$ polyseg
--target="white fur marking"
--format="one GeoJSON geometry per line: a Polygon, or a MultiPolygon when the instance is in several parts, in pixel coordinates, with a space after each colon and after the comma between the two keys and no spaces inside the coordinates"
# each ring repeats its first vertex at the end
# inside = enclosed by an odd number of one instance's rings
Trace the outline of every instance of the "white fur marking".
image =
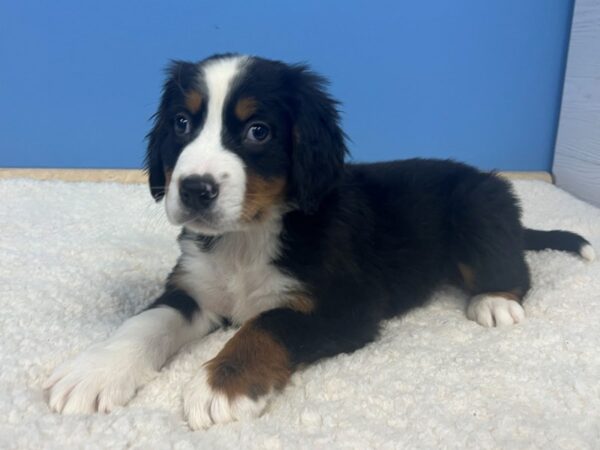
{"type": "Polygon", "coordinates": [[[219,193],[214,208],[218,223],[189,225],[195,231],[207,234],[216,234],[236,229],[242,211],[246,185],[245,165],[237,155],[223,147],[221,136],[223,124],[223,112],[230,89],[236,77],[241,73],[246,57],[231,57],[210,62],[203,68],[203,80],[208,90],[207,117],[199,135],[185,147],[178,159],[172,175],[165,203],[166,213],[172,224],[180,225],[187,220],[185,211],[180,202],[178,185],[181,179],[190,175],[212,175],[219,183],[219,193]],[[222,173],[227,173],[228,177],[222,178],[222,173]]]}
{"type": "Polygon", "coordinates": [[[472,298],[467,310],[467,317],[483,326],[490,327],[496,326],[511,325],[519,323],[523,321],[525,317],[524,309],[518,302],[496,295],[482,294],[472,298]]]}
{"type": "Polygon", "coordinates": [[[579,252],[580,256],[586,260],[591,262],[595,260],[596,256],[594,248],[589,244],[585,244],[587,245],[582,246],[579,252]]]}
{"type": "Polygon", "coordinates": [[[169,307],[158,307],[143,312],[126,321],[113,336],[103,342],[97,344],[56,368],[43,387],[49,391],[49,406],[54,411],[67,414],[76,413],[108,412],[128,402],[134,395],[137,389],[152,379],[167,359],[185,343],[208,333],[215,323],[216,317],[209,313],[197,316],[191,324],[180,313],[169,307]]]}
{"type": "Polygon", "coordinates": [[[282,273],[271,263],[280,253],[280,243],[281,220],[279,212],[274,212],[272,217],[264,223],[255,225],[245,231],[233,232],[223,235],[211,251],[205,252],[200,251],[193,240],[184,240],[180,242],[182,253],[180,261],[180,271],[176,283],[196,298],[201,300],[202,308],[232,319],[235,324],[241,324],[262,312],[278,307],[287,302],[287,293],[302,288],[298,281],[282,273]]]}
{"type": "Polygon", "coordinates": [[[255,401],[246,396],[240,396],[230,401],[224,393],[213,390],[208,383],[208,370],[203,366],[199,373],[189,382],[184,391],[183,397],[184,413],[191,428],[195,430],[207,428],[215,424],[221,424],[239,420],[249,419],[257,417],[262,413],[267,405],[271,393],[261,397],[255,401]]]}

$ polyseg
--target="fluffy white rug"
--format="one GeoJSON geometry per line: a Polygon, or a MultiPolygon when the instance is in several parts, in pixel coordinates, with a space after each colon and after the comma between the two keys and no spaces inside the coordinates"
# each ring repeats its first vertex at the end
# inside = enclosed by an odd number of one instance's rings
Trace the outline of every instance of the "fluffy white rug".
{"type": "MultiPolygon", "coordinates": [[[[0,183],[0,448],[178,448],[254,448],[258,449],[323,448],[598,448],[600,438],[600,264],[554,251],[528,254],[534,284],[525,304],[527,322],[510,328],[487,329],[465,319],[466,296],[450,288],[439,293],[430,305],[386,324],[379,341],[351,355],[343,355],[303,370],[259,420],[214,427],[206,431],[191,432],[182,418],[181,389],[203,362],[215,354],[234,331],[220,331],[183,349],[129,405],[109,415],[60,416],[49,412],[40,385],[57,364],[110,334],[125,319],[144,307],[158,292],[177,255],[176,230],[167,224],[160,206],[153,205],[145,186],[5,180],[0,183]]],[[[523,181],[514,183],[524,206],[526,225],[542,229],[562,228],[579,232],[600,249],[600,211],[547,184],[523,181]]]]}

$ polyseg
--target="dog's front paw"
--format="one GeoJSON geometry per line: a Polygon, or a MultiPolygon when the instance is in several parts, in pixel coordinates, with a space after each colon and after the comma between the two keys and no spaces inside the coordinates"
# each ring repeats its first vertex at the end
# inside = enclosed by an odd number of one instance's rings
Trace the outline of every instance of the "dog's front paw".
{"type": "Polygon", "coordinates": [[[184,413],[191,428],[195,430],[209,427],[215,424],[221,424],[239,420],[249,419],[258,417],[264,410],[272,393],[261,393],[250,398],[251,392],[241,392],[227,391],[211,384],[209,369],[205,366],[188,384],[184,391],[183,397],[184,413]]]}
{"type": "Polygon", "coordinates": [[[227,343],[215,358],[205,364],[198,375],[190,382],[184,393],[184,412],[192,429],[206,428],[212,425],[257,417],[263,412],[270,398],[277,392],[282,390],[289,380],[292,370],[287,350],[267,332],[257,327],[252,321],[242,327],[227,343]]]}
{"type": "Polygon", "coordinates": [[[517,301],[503,297],[499,295],[483,294],[472,298],[468,307],[467,312],[468,318],[484,326],[489,327],[517,324],[523,321],[525,317],[525,313],[523,308],[517,301]]]}
{"type": "Polygon", "coordinates": [[[140,356],[133,347],[126,344],[117,345],[108,341],[91,348],[56,368],[53,373],[44,384],[44,389],[48,390],[48,402],[51,409],[56,412],[67,414],[102,412],[108,412],[118,406],[124,405],[133,397],[138,387],[150,380],[156,373],[140,356]]]}

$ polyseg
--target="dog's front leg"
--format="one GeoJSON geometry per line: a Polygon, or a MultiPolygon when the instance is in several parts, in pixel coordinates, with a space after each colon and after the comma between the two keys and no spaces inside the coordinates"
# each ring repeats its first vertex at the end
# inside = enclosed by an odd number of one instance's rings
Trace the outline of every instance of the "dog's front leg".
{"type": "Polygon", "coordinates": [[[169,357],[175,353],[182,345],[208,333],[218,325],[219,319],[216,315],[201,310],[195,300],[183,291],[168,285],[165,292],[146,310],[124,322],[114,335],[59,366],[48,379],[43,387],[48,390],[48,402],[52,410],[63,413],[91,413],[96,411],[107,412],[128,402],[139,388],[153,378],[169,357]]]}
{"type": "Polygon", "coordinates": [[[281,391],[288,382],[292,373],[301,365],[312,363],[322,358],[354,351],[374,339],[378,329],[378,319],[369,311],[350,310],[335,317],[325,317],[306,308],[307,303],[300,303],[301,309],[275,309],[264,313],[244,324],[218,354],[215,358],[206,363],[188,385],[184,392],[184,412],[192,429],[206,428],[214,424],[256,417],[262,413],[271,397],[281,391]]]}

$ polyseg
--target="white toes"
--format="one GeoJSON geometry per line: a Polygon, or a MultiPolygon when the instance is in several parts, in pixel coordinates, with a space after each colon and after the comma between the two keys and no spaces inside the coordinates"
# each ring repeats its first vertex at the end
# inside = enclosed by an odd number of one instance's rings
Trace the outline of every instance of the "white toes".
{"type": "Polygon", "coordinates": [[[194,377],[187,386],[183,394],[184,412],[190,426],[194,430],[207,428],[215,424],[220,424],[258,417],[266,407],[268,396],[264,396],[255,401],[248,397],[241,395],[230,400],[225,393],[213,389],[208,382],[208,371],[203,367],[198,375],[194,377]]]}
{"type": "Polygon", "coordinates": [[[494,321],[497,326],[508,325],[512,325],[514,322],[512,317],[509,311],[508,305],[501,307],[496,307],[493,313],[494,317],[494,321]]]}
{"type": "Polygon", "coordinates": [[[127,352],[106,348],[101,345],[91,348],[77,357],[59,366],[43,385],[48,392],[48,403],[51,410],[59,413],[68,414],[93,413],[97,411],[108,412],[118,406],[122,406],[133,397],[138,387],[152,378],[155,372],[140,360],[133,357],[127,352]]]}
{"type": "Polygon", "coordinates": [[[64,406],[60,412],[64,414],[69,414],[92,413],[96,411],[96,402],[97,396],[96,389],[88,382],[84,381],[72,388],[62,396],[65,401],[64,406]]]}
{"type": "Polygon", "coordinates": [[[486,327],[500,326],[517,324],[523,321],[525,317],[524,309],[518,302],[498,295],[490,295],[482,294],[472,298],[468,307],[467,312],[468,318],[486,327]]]}
{"type": "Polygon", "coordinates": [[[509,304],[509,311],[512,317],[513,321],[513,323],[520,323],[524,321],[525,319],[525,312],[522,306],[522,305],[515,301],[510,301],[509,304]]]}

